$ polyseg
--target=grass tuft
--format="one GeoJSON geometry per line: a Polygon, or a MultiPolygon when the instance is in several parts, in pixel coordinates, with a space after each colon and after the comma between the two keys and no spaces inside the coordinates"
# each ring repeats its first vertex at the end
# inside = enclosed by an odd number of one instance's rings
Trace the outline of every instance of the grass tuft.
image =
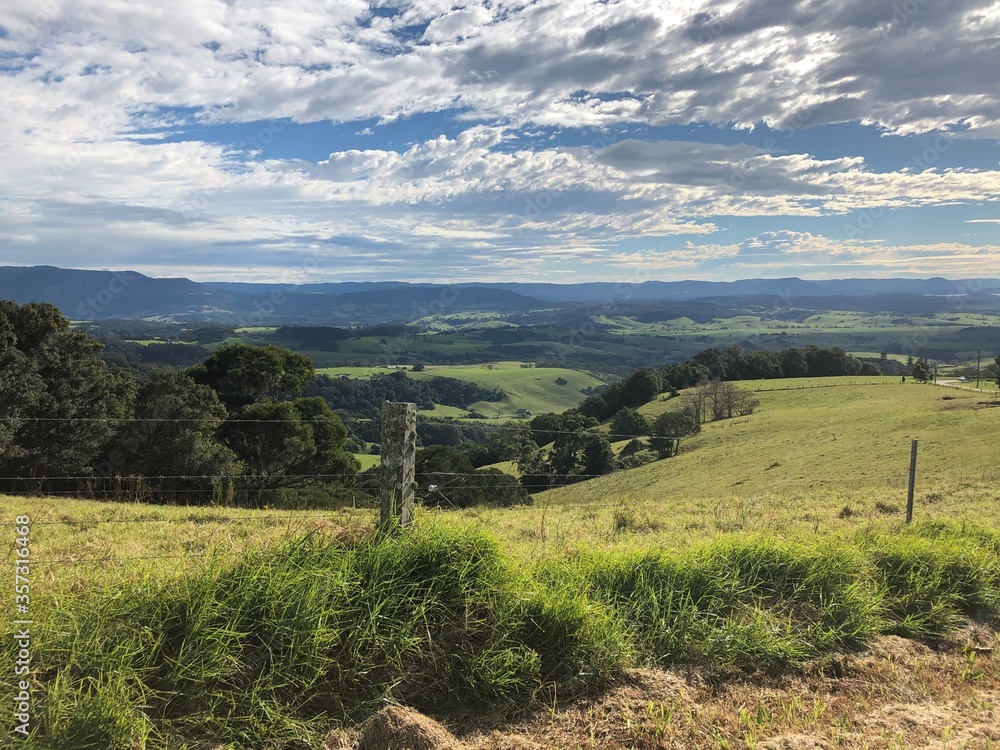
{"type": "MultiPolygon", "coordinates": [[[[431,524],[396,540],[371,538],[346,544],[311,534],[272,550],[251,552],[233,561],[216,560],[165,583],[150,577],[105,588],[79,589],[38,608],[33,668],[36,723],[25,748],[135,750],[200,747],[210,740],[234,748],[318,747],[328,730],[360,721],[387,705],[404,704],[429,713],[524,706],[552,685],[559,696],[592,689],[628,665],[698,664],[719,675],[735,671],[781,673],[823,654],[861,646],[882,632],[933,641],[967,618],[996,617],[1000,609],[1000,535],[981,528],[936,522],[888,530],[875,525],[845,541],[790,542],[763,535],[729,538],[675,552],[653,548],[571,554],[537,563],[515,562],[488,533],[431,524]]],[[[3,648],[12,662],[15,639],[5,638],[3,648]]]]}

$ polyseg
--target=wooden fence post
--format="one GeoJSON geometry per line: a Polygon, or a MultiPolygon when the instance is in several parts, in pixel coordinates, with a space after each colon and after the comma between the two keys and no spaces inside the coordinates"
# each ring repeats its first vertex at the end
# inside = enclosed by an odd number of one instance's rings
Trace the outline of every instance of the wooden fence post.
{"type": "Polygon", "coordinates": [[[380,518],[379,529],[384,534],[391,533],[398,528],[410,526],[413,522],[414,508],[416,434],[416,405],[412,403],[384,402],[382,413],[381,436],[380,518]]]}
{"type": "Polygon", "coordinates": [[[918,442],[915,438],[913,441],[912,439],[908,489],[908,493],[906,515],[906,524],[912,523],[914,504],[915,478],[916,472],[917,452],[918,442]]]}

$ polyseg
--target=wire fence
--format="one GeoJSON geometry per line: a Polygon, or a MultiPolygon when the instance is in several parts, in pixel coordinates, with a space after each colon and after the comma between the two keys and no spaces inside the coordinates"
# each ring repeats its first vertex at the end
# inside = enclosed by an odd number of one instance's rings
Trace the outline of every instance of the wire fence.
{"type": "MultiPolygon", "coordinates": [[[[375,508],[350,506],[327,511],[252,509],[193,503],[183,506],[191,512],[178,514],[174,505],[171,515],[157,515],[160,505],[116,504],[106,517],[71,516],[63,514],[32,517],[31,526],[44,528],[71,527],[86,531],[105,526],[147,528],[186,524],[225,526],[286,526],[286,535],[273,538],[279,540],[308,531],[310,526],[322,522],[349,534],[375,533],[377,512],[375,508]],[[134,517],[118,517],[139,507],[144,510],[134,517]]],[[[587,514],[642,505],[654,509],[667,510],[669,498],[644,497],[641,503],[631,498],[634,493],[642,494],[642,483],[634,481],[635,474],[622,472],[572,474],[572,482],[551,477],[521,478],[518,484],[533,495],[553,489],[544,502],[518,508],[521,513],[533,514],[544,524],[545,514],[557,509],[576,514],[581,523],[589,521],[587,514]],[[595,478],[603,480],[597,491],[583,483],[595,478]],[[590,498],[574,499],[573,494],[590,498]]],[[[795,495],[877,489],[905,496],[907,480],[904,464],[890,475],[857,477],[760,476],[781,465],[773,464],[735,470],[731,482],[716,481],[713,493],[717,503],[793,489],[795,495]]],[[[57,498],[81,497],[80,489],[44,488],[45,484],[61,482],[127,481],[172,482],[262,481],[259,474],[165,474],[136,477],[101,477],[80,472],[56,476],[0,476],[0,484],[13,496],[28,493],[57,498]]],[[[484,481],[482,472],[429,472],[422,475],[418,500],[430,505],[455,507],[447,497],[449,490],[495,490],[496,485],[484,481]]],[[[143,561],[185,561],[220,557],[216,549],[170,554],[129,555],[125,558],[91,552],[30,561],[37,565],[122,565],[143,561]]],[[[245,496],[259,495],[297,484],[349,482],[358,478],[356,473],[333,472],[284,474],[279,485],[241,488],[245,496]]],[[[98,421],[118,424],[160,422],[202,422],[195,418],[122,418],[40,417],[22,421],[53,422],[68,425],[98,421]]],[[[1000,485],[1000,469],[959,473],[936,473],[933,480],[1000,485]]],[[[480,419],[459,424],[509,433],[531,431],[526,422],[484,423],[480,419]]],[[[889,385],[885,381],[756,389],[760,392],[889,385]]],[[[179,487],[168,491],[173,495],[209,499],[209,491],[202,487],[179,487]]],[[[649,440],[653,435],[602,432],[597,433],[614,440],[649,440]]],[[[88,489],[90,495],[99,499],[115,499],[115,489],[88,489]]],[[[238,420],[234,423],[272,424],[313,420],[238,420]]],[[[580,435],[580,430],[538,430],[547,436],[580,435]]],[[[683,436],[661,436],[667,440],[681,440],[683,436]]],[[[449,423],[432,417],[435,425],[449,423]]],[[[728,468],[720,466],[717,472],[724,473],[728,468]]]]}
{"type": "MultiPolygon", "coordinates": [[[[43,567],[84,565],[118,569],[134,564],[186,563],[235,560],[247,550],[240,546],[241,530],[252,530],[257,538],[266,537],[268,546],[276,546],[322,529],[337,538],[360,539],[375,537],[378,512],[376,508],[344,508],[322,512],[306,510],[250,510],[191,505],[178,515],[178,507],[114,504],[104,516],[62,514],[49,508],[33,510],[30,501],[23,505],[18,497],[18,513],[31,513],[31,526],[38,531],[36,538],[48,541],[42,529],[68,527],[90,534],[102,528],[136,528],[135,537],[151,548],[192,544],[185,534],[200,534],[193,548],[178,553],[120,554],[112,533],[101,537],[105,550],[81,549],[79,556],[68,552],[65,539],[58,545],[57,556],[32,559],[30,564],[43,567]],[[138,529],[168,527],[173,530],[158,537],[138,529]],[[175,532],[176,528],[204,527],[203,532],[175,532]],[[138,506],[143,510],[134,517],[121,517],[121,513],[133,513],[138,506]],[[228,529],[222,539],[218,536],[220,529],[228,529]]],[[[537,526],[544,530],[547,522],[553,537],[597,524],[600,529],[610,530],[612,513],[636,513],[669,514],[675,509],[678,497],[637,499],[630,494],[634,487],[613,483],[596,499],[579,501],[559,496],[581,485],[536,486],[532,488],[563,490],[532,505],[501,509],[516,514],[524,533],[537,526]]],[[[900,509],[906,496],[906,479],[902,470],[895,477],[873,477],[867,480],[782,478],[733,482],[727,492],[717,491],[705,512],[705,521],[723,527],[729,514],[745,512],[744,503],[767,503],[775,492],[793,503],[796,497],[810,496],[851,498],[862,490],[881,490],[880,497],[895,496],[900,509]],[[790,495],[786,490],[792,486],[796,491],[790,495]]],[[[997,486],[997,473],[942,476],[926,486],[935,487],[938,482],[967,483],[978,486],[997,486]]],[[[438,503],[438,507],[424,507],[423,514],[465,512],[470,523],[490,508],[474,507],[448,510],[448,503],[438,503]]],[[[489,527],[496,523],[497,515],[488,515],[482,523],[489,527]]],[[[452,478],[461,479],[473,476],[454,472],[452,478]]]]}

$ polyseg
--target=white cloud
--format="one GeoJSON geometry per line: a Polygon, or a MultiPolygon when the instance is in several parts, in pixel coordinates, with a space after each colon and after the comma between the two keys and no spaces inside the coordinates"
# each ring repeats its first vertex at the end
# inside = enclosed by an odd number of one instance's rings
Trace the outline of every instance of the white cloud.
{"type": "MultiPolygon", "coordinates": [[[[1000,68],[1000,11],[988,0],[917,3],[915,9],[867,0],[764,0],[492,2],[406,1],[378,12],[360,0],[227,3],[222,0],[180,0],[174,4],[79,2],[0,6],[0,49],[8,65],[0,73],[0,190],[4,256],[34,262],[42,252],[70,266],[73,258],[101,256],[132,263],[148,252],[195,266],[200,255],[213,254],[221,268],[242,253],[274,265],[316,244],[356,263],[387,264],[394,258],[429,272],[477,274],[487,264],[511,264],[563,273],[560,263],[608,261],[614,244],[672,236],[711,236],[732,217],[819,217],[864,210],[1000,201],[1000,170],[923,167],[876,173],[857,153],[826,157],[736,145],[644,140],[640,126],[698,123],[799,128],[841,121],[868,122],[898,134],[952,127],[963,138],[1000,134],[1000,94],[992,72],[1000,68]],[[400,153],[379,140],[382,128],[358,128],[371,148],[335,151],[322,161],[275,159],[196,139],[173,143],[163,132],[228,122],[389,121],[441,109],[464,112],[455,134],[420,140],[400,153]],[[635,124],[636,138],[572,147],[523,145],[542,126],[567,127],[635,124]]],[[[870,245],[835,245],[818,234],[776,232],[745,243],[677,251],[656,261],[673,265],[738,256],[739,262],[769,262],[766,258],[918,258],[870,251],[870,245]]],[[[921,256],[929,262],[959,262],[947,253],[921,256]]]]}

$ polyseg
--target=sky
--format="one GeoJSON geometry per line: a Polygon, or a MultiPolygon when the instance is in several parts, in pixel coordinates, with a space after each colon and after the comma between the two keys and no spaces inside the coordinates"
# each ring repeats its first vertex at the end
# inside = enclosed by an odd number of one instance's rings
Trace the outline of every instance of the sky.
{"type": "Polygon", "coordinates": [[[124,270],[202,280],[311,282],[348,280],[581,282],[599,280],[897,277],[1000,278],[1000,3],[981,0],[540,0],[529,2],[302,0],[173,0],[0,0],[0,264],[124,270]]]}

